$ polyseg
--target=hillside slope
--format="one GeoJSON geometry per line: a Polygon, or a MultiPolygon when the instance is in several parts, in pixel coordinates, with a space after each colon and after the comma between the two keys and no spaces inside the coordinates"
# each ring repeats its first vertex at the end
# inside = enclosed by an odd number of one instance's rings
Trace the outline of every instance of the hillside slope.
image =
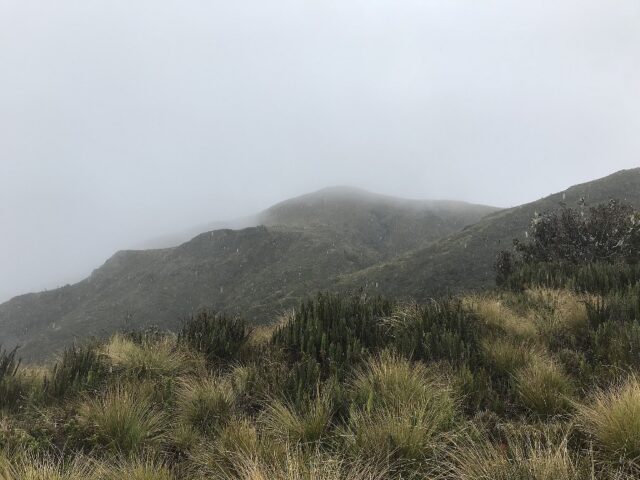
{"type": "Polygon", "coordinates": [[[28,359],[40,359],[66,345],[75,337],[102,336],[122,328],[137,328],[154,325],[164,328],[176,328],[183,317],[202,307],[241,313],[256,322],[270,321],[274,315],[318,289],[332,288],[337,275],[350,274],[447,235],[497,209],[452,202],[423,202],[399,200],[350,189],[339,188],[325,190],[277,205],[260,214],[260,222],[269,225],[236,230],[220,230],[202,234],[177,247],[166,249],[118,252],[88,278],[76,284],[51,291],[20,296],[0,305],[0,337],[5,346],[22,345],[21,354],[28,359]]]}
{"type": "Polygon", "coordinates": [[[640,168],[618,172],[598,180],[574,186],[564,191],[521,206],[496,212],[485,217],[477,223],[441,240],[355,273],[342,276],[338,284],[344,288],[366,285],[372,291],[394,296],[410,297],[421,300],[433,295],[492,286],[494,282],[493,262],[497,253],[503,249],[510,249],[514,238],[523,238],[533,216],[538,212],[558,208],[563,204],[575,207],[582,198],[587,207],[616,198],[640,207],[640,168]]]}

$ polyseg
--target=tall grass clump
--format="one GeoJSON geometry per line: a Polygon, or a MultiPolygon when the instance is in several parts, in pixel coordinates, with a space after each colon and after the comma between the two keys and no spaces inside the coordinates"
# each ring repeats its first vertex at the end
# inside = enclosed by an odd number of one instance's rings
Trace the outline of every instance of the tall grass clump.
{"type": "Polygon", "coordinates": [[[126,454],[139,451],[147,447],[158,446],[164,438],[168,424],[165,415],[154,407],[146,395],[141,395],[135,389],[135,385],[116,385],[111,387],[97,397],[87,396],[78,407],[77,416],[77,422],[84,435],[84,441],[91,445],[103,447],[115,452],[126,454]]]}
{"type": "Polygon", "coordinates": [[[555,361],[547,357],[539,356],[533,358],[529,364],[519,369],[516,373],[516,387],[519,400],[526,409],[537,415],[548,416],[565,413],[572,409],[572,397],[574,393],[574,386],[571,379],[555,361]]]}
{"type": "Polygon", "coordinates": [[[528,303],[535,307],[533,315],[541,337],[552,350],[557,351],[563,348],[575,348],[585,341],[586,336],[588,336],[589,320],[587,301],[591,300],[592,296],[580,295],[567,291],[544,289],[546,288],[533,288],[525,292],[528,303]]]}
{"type": "Polygon", "coordinates": [[[457,403],[450,388],[440,377],[420,363],[414,363],[390,353],[383,353],[380,357],[374,358],[355,374],[350,386],[352,405],[349,420],[342,434],[345,445],[357,458],[384,460],[418,462],[431,455],[441,442],[442,434],[454,426],[457,415],[457,403]]]}
{"type": "Polygon", "coordinates": [[[87,458],[83,457],[79,455],[74,458],[68,459],[58,456],[26,455],[20,454],[9,459],[4,457],[0,457],[0,480],[101,480],[100,471],[96,463],[87,458]]]}
{"type": "Polygon", "coordinates": [[[595,393],[591,402],[578,407],[578,421],[583,428],[595,441],[598,451],[602,453],[604,458],[613,462],[626,461],[637,462],[640,457],[640,382],[636,376],[632,376],[607,390],[600,390],[595,393]]]}
{"type": "Polygon", "coordinates": [[[143,454],[140,456],[136,456],[132,458],[120,458],[102,467],[99,478],[101,480],[178,480],[171,469],[162,459],[150,454],[143,454]]]}
{"type": "Polygon", "coordinates": [[[513,375],[517,370],[522,368],[534,358],[540,352],[534,346],[508,338],[500,337],[497,338],[485,339],[482,343],[483,360],[490,366],[492,370],[502,375],[513,375]]]}
{"type": "Polygon", "coordinates": [[[372,480],[383,480],[389,478],[389,471],[386,466],[347,459],[338,454],[327,454],[318,450],[310,452],[288,445],[284,454],[276,461],[254,456],[237,455],[234,460],[235,468],[232,472],[214,477],[223,480],[372,480]]]}
{"type": "Polygon", "coordinates": [[[488,328],[497,330],[511,337],[518,338],[522,340],[531,340],[536,338],[538,332],[535,324],[530,317],[518,315],[501,300],[490,296],[465,297],[465,305],[476,313],[480,321],[484,323],[488,328]]]}
{"type": "Polygon", "coordinates": [[[297,408],[280,400],[275,400],[268,404],[260,418],[262,432],[273,441],[303,446],[319,442],[329,432],[333,410],[330,398],[326,395],[320,395],[305,405],[297,408]]]}
{"type": "Polygon", "coordinates": [[[204,378],[190,378],[184,380],[178,392],[177,413],[182,422],[204,435],[210,435],[224,426],[234,413],[236,395],[231,384],[225,379],[218,377],[208,377],[204,378]]]}
{"type": "Polygon", "coordinates": [[[164,336],[152,340],[143,338],[139,343],[121,334],[115,334],[103,348],[106,357],[117,371],[137,377],[172,377],[204,370],[204,365],[199,365],[197,357],[178,347],[175,340],[169,336],[164,336]]]}
{"type": "Polygon", "coordinates": [[[189,460],[203,478],[237,478],[239,471],[239,463],[249,458],[266,461],[277,457],[282,458],[281,454],[286,448],[286,444],[281,444],[277,442],[268,442],[265,446],[261,441],[255,422],[247,418],[237,416],[230,419],[224,427],[220,429],[214,441],[202,441],[193,447],[189,453],[189,460]]]}
{"type": "Polygon", "coordinates": [[[571,452],[568,446],[568,439],[565,435],[558,443],[542,436],[517,435],[509,434],[502,443],[494,443],[486,439],[486,434],[480,432],[462,438],[456,445],[448,451],[449,460],[445,463],[443,478],[454,480],[580,480],[595,479],[591,474],[589,461],[581,461],[581,456],[571,452]]]}

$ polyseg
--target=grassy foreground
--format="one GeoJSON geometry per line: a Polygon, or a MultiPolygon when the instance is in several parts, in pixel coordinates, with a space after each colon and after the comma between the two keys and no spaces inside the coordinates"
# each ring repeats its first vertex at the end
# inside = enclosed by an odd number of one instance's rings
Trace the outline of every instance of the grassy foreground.
{"type": "Polygon", "coordinates": [[[105,341],[69,347],[54,366],[20,366],[14,351],[0,354],[0,479],[346,479],[474,479],[509,480],[630,479],[640,476],[640,381],[636,375],[640,366],[640,302],[634,289],[595,295],[539,288],[446,299],[424,305],[404,304],[362,296],[319,295],[283,317],[276,326],[250,329],[240,320],[204,312],[186,323],[178,335],[155,331],[120,333],[105,341]]]}

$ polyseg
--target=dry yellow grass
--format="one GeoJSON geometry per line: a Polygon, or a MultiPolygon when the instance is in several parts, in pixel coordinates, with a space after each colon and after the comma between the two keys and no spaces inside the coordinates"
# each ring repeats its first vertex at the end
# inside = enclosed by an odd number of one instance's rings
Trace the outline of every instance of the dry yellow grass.
{"type": "Polygon", "coordinates": [[[583,429],[593,437],[600,452],[613,463],[622,460],[636,462],[640,459],[640,381],[637,377],[633,376],[607,390],[601,390],[596,393],[590,403],[578,407],[578,416],[579,422],[583,429]]]}
{"type": "Polygon", "coordinates": [[[482,353],[487,362],[498,371],[505,374],[513,374],[519,369],[527,365],[533,358],[542,354],[540,349],[534,346],[521,341],[508,338],[501,337],[482,340],[482,353]]]}
{"type": "Polygon", "coordinates": [[[168,336],[156,341],[138,344],[120,334],[115,334],[103,348],[103,352],[115,369],[123,370],[139,376],[177,376],[187,374],[201,374],[205,372],[205,362],[202,357],[181,349],[176,343],[175,337],[168,336]]]}
{"type": "Polygon", "coordinates": [[[522,316],[518,315],[498,299],[488,296],[474,296],[464,298],[465,306],[475,312],[481,321],[492,327],[499,329],[507,335],[526,340],[534,340],[538,333],[535,324],[529,316],[522,316]]]}
{"type": "Polygon", "coordinates": [[[541,356],[534,356],[528,364],[517,371],[515,376],[517,391],[521,404],[535,414],[547,416],[565,413],[572,409],[572,397],[574,393],[574,387],[570,377],[565,372],[552,358],[541,356]]]}
{"type": "Polygon", "coordinates": [[[508,438],[506,444],[497,445],[487,441],[470,440],[462,443],[452,450],[449,470],[444,478],[460,480],[587,480],[594,479],[588,470],[580,464],[579,458],[569,452],[566,440],[557,445],[537,440],[508,438]]]}
{"type": "Polygon", "coordinates": [[[287,446],[285,455],[276,462],[266,461],[262,458],[241,455],[236,458],[234,472],[217,478],[224,480],[362,480],[382,480],[388,478],[388,470],[382,465],[370,465],[343,459],[337,455],[327,455],[317,451],[310,453],[287,446]]]}
{"type": "Polygon", "coordinates": [[[538,288],[526,290],[526,295],[529,300],[537,306],[534,314],[532,311],[532,316],[535,320],[540,330],[547,335],[556,335],[563,332],[567,332],[575,335],[587,327],[588,318],[588,314],[585,302],[591,297],[584,295],[579,295],[566,290],[555,290],[538,288]]]}
{"type": "Polygon", "coordinates": [[[71,460],[64,461],[61,457],[46,456],[18,455],[11,458],[0,457],[0,480],[100,480],[102,472],[97,463],[78,455],[71,460]]]}

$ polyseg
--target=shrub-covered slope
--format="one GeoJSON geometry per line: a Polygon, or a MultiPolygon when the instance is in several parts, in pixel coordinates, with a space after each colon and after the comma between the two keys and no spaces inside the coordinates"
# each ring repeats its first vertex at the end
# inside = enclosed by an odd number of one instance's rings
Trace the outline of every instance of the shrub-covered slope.
{"type": "Polygon", "coordinates": [[[639,334],[637,310],[621,309],[615,317],[602,314],[622,302],[632,305],[638,293],[622,292],[601,296],[535,287],[523,292],[447,298],[425,304],[404,304],[380,298],[323,294],[302,303],[273,326],[253,329],[239,319],[204,311],[190,320],[177,335],[157,331],[117,333],[107,340],[67,348],[56,364],[38,368],[18,365],[13,352],[0,352],[0,479],[180,479],[259,480],[378,479],[631,480],[639,475],[640,433],[639,334]]]}
{"type": "Polygon", "coordinates": [[[583,200],[587,206],[602,203],[614,198],[640,208],[640,169],[621,171],[601,179],[575,186],[537,201],[513,208],[496,212],[485,217],[475,224],[447,237],[393,259],[343,277],[340,284],[346,287],[368,285],[371,291],[396,296],[406,296],[424,300],[430,296],[447,291],[463,291],[473,288],[483,288],[494,284],[493,263],[498,252],[511,247],[513,239],[523,239],[534,214],[558,208],[563,204],[575,206],[583,200]]]}
{"type": "Polygon", "coordinates": [[[107,339],[68,346],[56,362],[39,367],[21,365],[14,350],[0,350],[0,479],[173,479],[265,480],[382,479],[491,480],[630,480],[640,477],[640,286],[638,274],[636,210],[611,203],[604,209],[592,209],[583,217],[561,213],[571,222],[556,222],[556,213],[537,220],[528,241],[515,249],[523,256],[502,274],[502,290],[441,298],[421,304],[359,294],[321,293],[300,303],[270,326],[252,327],[241,318],[204,310],[189,318],[177,334],[158,329],[118,332],[107,339]],[[596,250],[607,255],[582,255],[596,250]]]}
{"type": "Polygon", "coordinates": [[[177,328],[182,317],[204,306],[232,312],[242,311],[250,321],[266,323],[284,308],[294,305],[311,291],[331,287],[336,275],[358,271],[399,253],[442,237],[496,209],[453,202],[425,202],[400,200],[351,189],[339,188],[325,190],[277,205],[260,215],[260,222],[266,225],[236,231],[222,230],[202,234],[177,247],[167,249],[119,252],[82,282],[55,290],[17,297],[0,306],[0,338],[6,346],[22,345],[21,354],[27,358],[43,358],[75,338],[108,334],[119,328],[134,328],[154,325],[177,328]]]}

